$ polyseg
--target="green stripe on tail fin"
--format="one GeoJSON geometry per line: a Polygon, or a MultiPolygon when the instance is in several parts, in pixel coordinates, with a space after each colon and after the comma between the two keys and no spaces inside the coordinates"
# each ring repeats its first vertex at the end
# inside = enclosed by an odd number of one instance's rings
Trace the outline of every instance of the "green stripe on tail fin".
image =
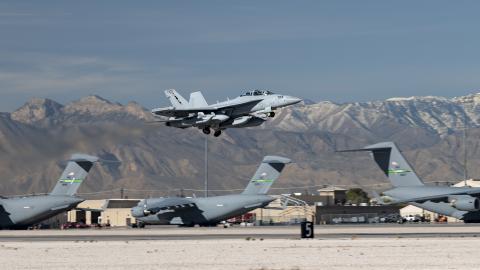
{"type": "Polygon", "coordinates": [[[98,161],[98,157],[81,154],[75,154],[71,156],[71,157],[66,167],[57,183],[52,191],[49,195],[66,195],[71,196],[75,194],[83,181],[85,179],[93,165],[93,163],[98,161]]]}

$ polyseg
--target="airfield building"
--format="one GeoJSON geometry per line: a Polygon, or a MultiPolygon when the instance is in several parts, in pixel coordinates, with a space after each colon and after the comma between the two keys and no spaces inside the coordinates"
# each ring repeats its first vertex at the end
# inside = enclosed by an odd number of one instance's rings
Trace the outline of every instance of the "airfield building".
{"type": "Polygon", "coordinates": [[[67,214],[68,218],[68,222],[74,222],[83,223],[88,225],[92,225],[96,224],[112,226],[112,227],[119,226],[127,226],[135,222],[135,218],[131,216],[131,208],[137,205],[140,200],[138,199],[107,199],[103,200],[87,200],[78,205],[76,210],[69,211],[67,214]]]}

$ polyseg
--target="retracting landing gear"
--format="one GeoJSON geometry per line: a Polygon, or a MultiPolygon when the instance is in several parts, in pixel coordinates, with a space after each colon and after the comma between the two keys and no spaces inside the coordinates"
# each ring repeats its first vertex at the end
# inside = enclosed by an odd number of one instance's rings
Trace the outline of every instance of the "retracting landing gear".
{"type": "MultiPolygon", "coordinates": [[[[207,135],[211,134],[212,131],[210,127],[206,127],[202,129],[202,132],[207,135]]],[[[214,134],[213,132],[214,137],[219,137],[222,133],[222,131],[220,130],[215,130],[214,128],[214,134]]]]}
{"type": "Polygon", "coordinates": [[[272,118],[275,116],[275,112],[271,112],[267,115],[272,118]]]}

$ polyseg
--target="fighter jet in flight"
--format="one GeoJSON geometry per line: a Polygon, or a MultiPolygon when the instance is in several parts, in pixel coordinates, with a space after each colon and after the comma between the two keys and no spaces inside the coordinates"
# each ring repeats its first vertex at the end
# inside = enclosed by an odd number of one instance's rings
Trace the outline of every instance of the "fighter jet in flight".
{"type": "Polygon", "coordinates": [[[2,197],[0,200],[0,229],[24,229],[41,222],[62,212],[68,211],[74,208],[80,203],[84,201],[84,199],[74,196],[78,189],[92,167],[94,162],[98,161],[97,157],[81,154],[74,154],[71,157],[63,173],[52,191],[48,195],[44,195],[21,197],[6,198],[2,197]]]}
{"type": "Polygon", "coordinates": [[[181,198],[177,197],[145,199],[139,202],[139,204],[131,210],[132,216],[136,218],[138,227],[142,227],[147,224],[158,225],[170,225],[191,226],[198,225],[205,226],[214,225],[220,222],[246,213],[257,208],[263,208],[276,199],[272,196],[266,195],[270,187],[279,176],[286,164],[291,162],[289,159],[276,156],[266,156],[245,189],[241,194],[198,198],[181,198]]]}
{"type": "Polygon", "coordinates": [[[250,91],[234,99],[229,100],[210,105],[206,101],[201,92],[195,92],[190,94],[190,99],[188,102],[178,93],[174,89],[164,91],[172,105],[171,107],[152,109],[152,115],[159,116],[168,117],[168,120],[161,120],[156,122],[164,122],[168,126],[185,129],[191,127],[196,127],[202,130],[206,134],[210,134],[212,129],[214,130],[214,136],[217,137],[221,135],[222,131],[228,128],[238,128],[258,126],[264,122],[270,117],[274,117],[276,109],[299,103],[301,99],[289,96],[275,94],[269,91],[259,90],[250,91]]]}
{"type": "Polygon", "coordinates": [[[378,198],[379,202],[385,204],[396,204],[407,203],[429,211],[463,220],[465,222],[480,222],[480,188],[462,187],[427,186],[419,178],[393,142],[384,142],[364,147],[366,148],[340,151],[338,152],[347,152],[368,151],[372,153],[375,161],[380,168],[389,179],[394,188],[383,192],[383,197],[378,198]]]}

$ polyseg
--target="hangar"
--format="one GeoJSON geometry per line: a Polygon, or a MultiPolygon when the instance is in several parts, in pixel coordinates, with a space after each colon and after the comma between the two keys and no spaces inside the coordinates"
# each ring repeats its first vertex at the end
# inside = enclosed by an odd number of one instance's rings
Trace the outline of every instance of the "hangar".
{"type": "Polygon", "coordinates": [[[106,199],[102,200],[87,200],[81,203],[76,209],[72,210],[67,213],[67,221],[72,222],[83,223],[89,225],[97,225],[95,224],[110,226],[128,226],[135,223],[135,219],[131,215],[130,209],[138,204],[141,199],[106,199]]]}

